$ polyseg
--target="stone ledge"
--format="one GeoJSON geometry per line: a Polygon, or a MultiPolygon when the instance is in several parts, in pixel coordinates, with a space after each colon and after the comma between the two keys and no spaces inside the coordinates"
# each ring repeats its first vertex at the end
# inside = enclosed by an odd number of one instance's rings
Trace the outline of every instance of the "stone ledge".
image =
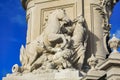
{"type": "Polygon", "coordinates": [[[25,74],[21,76],[15,76],[11,75],[3,78],[3,80],[80,80],[81,77],[79,77],[79,71],[60,71],[62,72],[50,73],[37,74],[33,74],[31,73],[25,74]]]}
{"type": "MultiPolygon", "coordinates": [[[[21,0],[22,5],[25,10],[27,9],[27,4],[31,1],[36,1],[34,0],[21,0]]],[[[57,0],[37,0],[39,1],[35,0],[40,3],[55,1],[59,1],[57,0]]]]}
{"type": "Polygon", "coordinates": [[[87,75],[82,78],[82,80],[97,80],[104,76],[106,73],[105,71],[97,70],[90,70],[92,71],[88,71],[87,75]]]}

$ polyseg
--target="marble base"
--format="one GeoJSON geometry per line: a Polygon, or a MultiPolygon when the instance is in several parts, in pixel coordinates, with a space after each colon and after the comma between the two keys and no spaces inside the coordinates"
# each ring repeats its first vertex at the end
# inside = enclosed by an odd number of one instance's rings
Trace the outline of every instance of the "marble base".
{"type": "Polygon", "coordinates": [[[79,77],[79,71],[75,71],[77,70],[73,71],[65,70],[66,71],[62,71],[54,73],[46,73],[38,74],[34,74],[30,73],[22,75],[23,76],[19,75],[20,76],[16,75],[18,76],[13,75],[9,75],[9,76],[3,78],[3,80],[80,80],[81,77],[79,77]]]}
{"type": "Polygon", "coordinates": [[[82,78],[81,80],[98,80],[106,74],[106,72],[105,71],[97,70],[92,70],[88,71],[87,75],[82,78]]]}

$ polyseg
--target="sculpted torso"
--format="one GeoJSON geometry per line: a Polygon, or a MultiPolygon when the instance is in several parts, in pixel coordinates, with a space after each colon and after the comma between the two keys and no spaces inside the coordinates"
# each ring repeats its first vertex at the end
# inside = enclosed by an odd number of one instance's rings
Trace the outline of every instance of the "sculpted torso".
{"type": "Polygon", "coordinates": [[[84,30],[84,26],[83,28],[82,24],[78,24],[77,22],[76,28],[74,30],[72,39],[74,42],[73,46],[76,47],[78,47],[83,41],[84,43],[84,36],[83,36],[85,31],[84,30]]]}

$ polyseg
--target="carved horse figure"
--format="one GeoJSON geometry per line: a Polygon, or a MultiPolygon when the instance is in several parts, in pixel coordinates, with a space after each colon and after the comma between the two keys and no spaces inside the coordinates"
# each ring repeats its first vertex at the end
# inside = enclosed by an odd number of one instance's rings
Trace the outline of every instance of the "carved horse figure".
{"type": "Polygon", "coordinates": [[[66,43],[66,40],[63,34],[59,34],[62,32],[60,30],[64,23],[62,24],[60,24],[60,21],[65,22],[65,23],[70,21],[70,20],[67,16],[65,12],[65,10],[59,9],[57,10],[56,10],[49,15],[48,17],[48,21],[46,27],[41,35],[42,36],[40,36],[37,38],[39,42],[40,41],[46,45],[47,46],[51,45],[52,46],[51,42],[53,42],[57,40],[58,39],[62,38],[63,42],[62,46],[60,47],[64,47],[66,43]]]}
{"type": "Polygon", "coordinates": [[[66,39],[64,35],[60,33],[62,32],[60,30],[61,28],[64,24],[65,23],[69,22],[70,20],[67,16],[65,12],[65,10],[59,9],[58,9],[54,11],[48,16],[48,19],[46,27],[40,36],[39,36],[27,46],[26,51],[28,58],[29,58],[27,62],[28,62],[27,67],[27,69],[31,69],[30,68],[33,64],[38,58],[38,56],[42,55],[43,51],[49,50],[53,50],[51,48],[56,44],[58,44],[61,39],[62,41],[61,48],[64,48],[67,42],[66,43],[66,39]],[[64,23],[62,25],[60,22],[60,21],[64,23]]]}

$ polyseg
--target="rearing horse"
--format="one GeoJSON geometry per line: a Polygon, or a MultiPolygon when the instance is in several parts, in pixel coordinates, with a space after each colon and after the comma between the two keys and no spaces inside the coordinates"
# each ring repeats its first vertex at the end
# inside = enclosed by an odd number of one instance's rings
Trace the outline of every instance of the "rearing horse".
{"type": "Polygon", "coordinates": [[[66,44],[67,43],[66,40],[65,36],[62,34],[61,35],[61,30],[60,32],[62,26],[63,26],[64,22],[66,23],[71,21],[70,20],[67,16],[65,12],[65,10],[59,9],[58,9],[54,11],[48,16],[48,20],[46,26],[46,27],[40,36],[39,36],[33,41],[29,44],[26,50],[27,52],[28,57],[29,57],[27,65],[30,67],[37,59],[39,54],[44,52],[41,51],[45,50],[44,47],[44,46],[48,47],[52,47],[53,43],[55,44],[59,44],[58,43],[53,41],[62,40],[61,48],[65,48],[64,47],[66,44]],[[63,22],[63,24],[60,23],[60,21],[63,22]]]}
{"type": "Polygon", "coordinates": [[[65,12],[65,10],[59,9],[57,10],[56,10],[49,15],[47,24],[45,29],[41,35],[42,36],[38,37],[38,40],[41,40],[42,43],[43,41],[46,46],[50,45],[48,46],[52,45],[51,42],[53,42],[58,39],[62,38],[63,42],[62,46],[60,47],[64,47],[66,43],[66,40],[63,34],[59,34],[62,32],[60,30],[63,25],[64,24],[60,24],[60,20],[63,22],[69,22],[70,20],[67,16],[65,12]]]}

